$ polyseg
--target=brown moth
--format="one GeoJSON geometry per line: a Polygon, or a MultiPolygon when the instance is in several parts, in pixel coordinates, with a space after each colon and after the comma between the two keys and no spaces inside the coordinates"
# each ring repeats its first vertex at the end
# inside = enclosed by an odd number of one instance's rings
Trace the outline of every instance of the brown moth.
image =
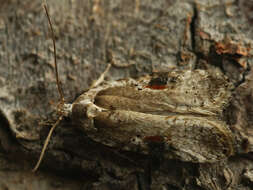
{"type": "MultiPolygon", "coordinates": [[[[52,128],[43,148],[40,159],[37,164],[34,170],[38,168],[45,151],[46,146],[53,130],[58,124],[62,120],[63,116],[69,117],[82,128],[86,134],[95,141],[111,147],[116,147],[123,150],[139,152],[143,154],[148,154],[151,143],[159,143],[164,145],[164,157],[199,163],[212,162],[216,162],[228,157],[234,153],[234,140],[233,135],[225,121],[222,121],[222,112],[228,105],[231,98],[231,93],[232,85],[228,80],[226,76],[217,71],[194,70],[174,71],[160,73],[156,73],[136,79],[131,78],[114,81],[103,81],[104,76],[111,66],[109,64],[106,70],[92,87],[80,96],[71,104],[65,103],[59,86],[57,70],[57,64],[56,69],[57,82],[62,101],[59,105],[58,110],[61,116],[52,128]]],[[[46,6],[44,5],[50,25],[54,43],[54,37],[50,19],[48,15],[46,6]]]]}
{"type": "Polygon", "coordinates": [[[220,120],[223,110],[228,104],[231,96],[230,89],[232,87],[225,76],[218,73],[210,73],[203,70],[172,71],[165,73],[157,73],[153,75],[140,78],[136,80],[130,78],[122,80],[105,82],[97,86],[90,89],[75,100],[73,104],[64,104],[61,112],[70,117],[79,124],[92,139],[101,143],[114,147],[120,147],[125,150],[131,151],[135,150],[144,153],[149,153],[149,148],[148,144],[154,142],[163,143],[165,146],[165,157],[172,158],[177,158],[184,161],[199,162],[215,162],[223,159],[233,154],[233,136],[228,126],[224,122],[220,120]]]}

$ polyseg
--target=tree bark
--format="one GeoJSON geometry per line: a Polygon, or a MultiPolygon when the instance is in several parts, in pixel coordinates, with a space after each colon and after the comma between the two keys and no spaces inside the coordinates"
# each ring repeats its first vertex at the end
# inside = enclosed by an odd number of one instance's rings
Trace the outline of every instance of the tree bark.
{"type": "Polygon", "coordinates": [[[99,77],[109,63],[114,64],[105,80],[113,80],[130,77],[136,77],[156,71],[168,71],[174,69],[218,69],[228,76],[235,86],[233,97],[224,117],[233,132],[245,141],[244,145],[237,154],[224,161],[213,164],[204,164],[188,163],[177,160],[162,160],[154,153],[147,156],[140,154],[119,151],[93,141],[69,120],[65,118],[54,131],[40,169],[35,174],[30,171],[37,160],[48,132],[57,119],[55,109],[59,100],[54,72],[53,46],[48,27],[48,22],[40,2],[31,0],[11,0],[0,2],[0,147],[0,188],[17,189],[35,188],[46,189],[137,189],[148,189],[157,190],[161,189],[214,190],[231,189],[250,190],[253,185],[253,138],[252,125],[253,119],[252,48],[252,18],[251,11],[253,4],[247,1],[189,0],[155,0],[108,1],[104,0],[89,1],[48,0],[49,11],[55,32],[59,75],[66,102],[72,102],[99,77]]]}

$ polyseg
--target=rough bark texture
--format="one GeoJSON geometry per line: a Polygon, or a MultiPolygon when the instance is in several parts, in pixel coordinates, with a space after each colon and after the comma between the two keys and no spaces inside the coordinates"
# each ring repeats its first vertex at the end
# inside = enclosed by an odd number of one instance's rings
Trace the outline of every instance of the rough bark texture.
{"type": "Polygon", "coordinates": [[[60,0],[48,0],[50,14],[52,18],[57,40],[57,51],[60,77],[66,101],[72,101],[87,88],[104,70],[109,61],[115,65],[110,71],[107,79],[115,79],[140,76],[153,71],[165,71],[173,69],[217,68],[224,72],[236,86],[230,108],[226,111],[227,121],[234,132],[245,138],[245,146],[242,151],[247,153],[234,156],[225,161],[214,164],[200,164],[186,163],[175,160],[161,160],[156,150],[148,156],[120,152],[97,143],[86,137],[83,132],[66,119],[57,127],[51,140],[40,170],[36,174],[29,172],[37,160],[47,134],[56,117],[54,109],[58,101],[58,94],[55,82],[52,45],[48,29],[47,19],[39,1],[29,0],[0,1],[0,150],[0,189],[103,189],[132,189],[141,190],[145,189],[160,190],[164,189],[207,190],[220,190],[225,189],[248,190],[253,188],[253,147],[253,102],[252,41],[252,15],[253,3],[249,1],[223,0],[170,1],[166,0],[131,0],[126,1],[114,0],[78,0],[74,1],[60,0]]]}

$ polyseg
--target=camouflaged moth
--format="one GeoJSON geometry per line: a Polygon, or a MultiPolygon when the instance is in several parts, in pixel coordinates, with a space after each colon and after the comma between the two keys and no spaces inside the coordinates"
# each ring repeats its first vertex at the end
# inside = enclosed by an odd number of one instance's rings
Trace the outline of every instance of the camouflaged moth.
{"type": "MultiPolygon", "coordinates": [[[[86,134],[95,141],[111,147],[116,147],[123,150],[139,152],[143,154],[149,154],[149,143],[162,143],[164,146],[164,157],[199,163],[214,162],[227,158],[234,153],[233,142],[233,135],[228,126],[221,118],[223,110],[228,106],[231,96],[231,90],[232,86],[225,75],[217,71],[194,70],[174,71],[160,73],[156,73],[136,79],[131,78],[114,81],[103,81],[104,76],[109,69],[110,65],[93,86],[80,96],[71,104],[65,103],[59,86],[57,70],[57,64],[55,63],[57,84],[61,97],[61,103],[59,104],[58,111],[61,115],[59,119],[52,128],[45,143],[41,156],[34,170],[38,168],[45,151],[46,146],[53,130],[58,124],[62,120],[63,116],[69,117],[76,123],[83,128],[86,134]]],[[[54,46],[55,49],[55,43],[53,30],[46,6],[44,6],[52,33],[54,46]]],[[[56,62],[56,52],[55,54],[55,62],[56,62]]]]}

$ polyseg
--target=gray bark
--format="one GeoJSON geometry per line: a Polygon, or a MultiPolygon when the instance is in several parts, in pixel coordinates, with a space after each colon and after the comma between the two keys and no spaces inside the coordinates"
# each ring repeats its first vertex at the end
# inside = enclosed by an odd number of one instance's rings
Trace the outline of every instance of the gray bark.
{"type": "Polygon", "coordinates": [[[238,154],[225,161],[213,164],[197,164],[182,162],[175,160],[160,160],[156,150],[149,156],[118,151],[95,142],[90,139],[68,119],[63,120],[54,133],[39,171],[35,174],[30,171],[36,162],[48,132],[50,128],[57,118],[55,111],[59,98],[54,75],[52,43],[45,14],[39,1],[27,0],[10,0],[1,2],[0,15],[0,189],[57,189],[147,189],[158,190],[162,189],[209,190],[233,189],[246,190],[252,189],[253,184],[252,139],[253,104],[252,63],[252,18],[251,11],[253,4],[249,1],[223,0],[169,1],[163,0],[95,1],[48,0],[49,9],[56,35],[57,56],[61,83],[66,101],[71,102],[95,81],[113,58],[115,64],[107,76],[107,80],[112,80],[129,77],[136,77],[155,71],[166,71],[174,69],[219,69],[230,78],[236,87],[230,106],[226,113],[226,119],[232,131],[245,138],[245,147],[241,147],[243,154],[238,154]]]}

